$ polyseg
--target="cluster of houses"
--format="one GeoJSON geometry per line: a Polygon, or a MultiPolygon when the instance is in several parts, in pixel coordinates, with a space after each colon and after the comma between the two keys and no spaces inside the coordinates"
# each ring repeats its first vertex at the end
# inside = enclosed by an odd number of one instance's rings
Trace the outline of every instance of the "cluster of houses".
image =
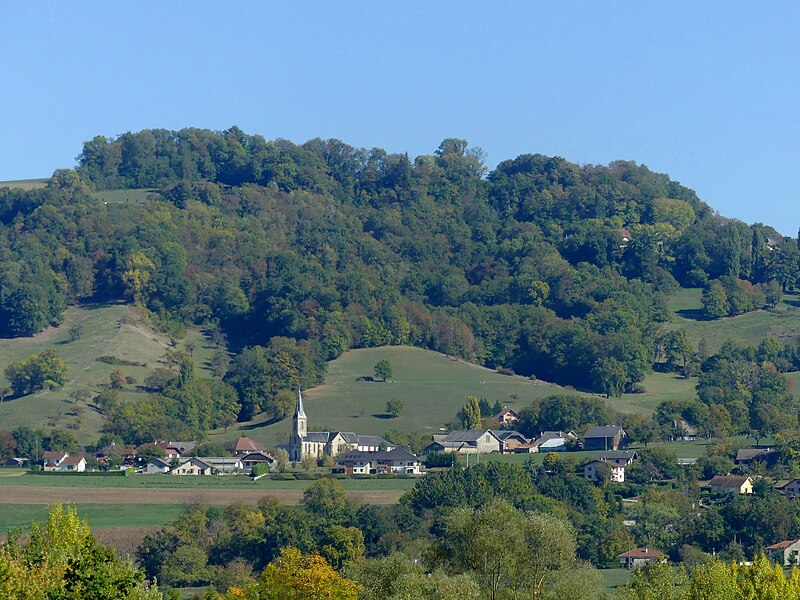
{"type": "Polygon", "coordinates": [[[164,458],[154,458],[142,467],[142,473],[148,474],[165,473],[176,475],[228,475],[249,474],[257,465],[266,465],[271,471],[275,466],[275,460],[262,445],[246,437],[241,437],[224,445],[225,450],[234,456],[213,457],[183,456],[195,448],[193,443],[187,451],[186,446],[178,443],[163,443],[155,445],[163,449],[166,455],[164,458]]]}

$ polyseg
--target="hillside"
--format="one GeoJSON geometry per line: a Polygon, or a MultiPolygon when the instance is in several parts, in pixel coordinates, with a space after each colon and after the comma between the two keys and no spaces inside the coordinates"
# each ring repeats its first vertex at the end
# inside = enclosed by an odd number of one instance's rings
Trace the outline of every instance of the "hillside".
{"type": "MultiPolygon", "coordinates": [[[[71,380],[62,388],[54,391],[41,391],[24,397],[7,400],[0,405],[0,429],[12,429],[19,426],[74,428],[80,442],[86,443],[95,439],[103,422],[101,415],[90,401],[74,402],[70,395],[79,390],[86,390],[94,394],[109,381],[109,376],[114,369],[121,368],[127,377],[132,377],[136,383],[127,385],[121,391],[121,398],[135,400],[143,397],[145,393],[137,388],[154,368],[164,367],[163,357],[167,349],[173,347],[169,338],[156,332],[141,321],[137,310],[123,304],[110,304],[68,308],[63,323],[28,338],[0,339],[0,374],[10,364],[49,348],[55,349],[68,365],[71,380]],[[79,339],[70,342],[70,330],[82,329],[79,339]],[[99,361],[100,357],[111,357],[121,364],[111,364],[99,361]]],[[[185,348],[187,343],[194,342],[196,367],[201,374],[206,372],[209,353],[208,344],[196,330],[178,343],[177,348],[185,348]]]]}

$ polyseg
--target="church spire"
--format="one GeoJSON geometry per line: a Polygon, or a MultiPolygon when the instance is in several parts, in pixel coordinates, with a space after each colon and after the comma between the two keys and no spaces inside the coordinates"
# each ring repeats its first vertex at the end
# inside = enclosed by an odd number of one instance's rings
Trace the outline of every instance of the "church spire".
{"type": "Polygon", "coordinates": [[[302,398],[302,392],[298,387],[298,398],[296,410],[295,414],[295,418],[300,418],[305,419],[307,418],[304,410],[302,398]]]}

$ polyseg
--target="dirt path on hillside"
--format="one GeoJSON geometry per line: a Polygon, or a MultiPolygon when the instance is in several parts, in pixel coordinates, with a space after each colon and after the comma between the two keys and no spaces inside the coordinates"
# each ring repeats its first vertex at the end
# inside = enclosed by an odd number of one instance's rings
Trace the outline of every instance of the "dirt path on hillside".
{"type": "MultiPolygon", "coordinates": [[[[0,490],[0,504],[22,504],[45,505],[57,503],[92,504],[181,504],[199,502],[215,505],[226,505],[234,503],[254,504],[266,496],[274,497],[284,504],[298,504],[303,495],[303,490],[193,489],[170,488],[160,489],[120,488],[78,488],[15,486],[2,486],[0,490]]],[[[357,501],[370,504],[395,504],[404,492],[400,490],[376,490],[374,491],[349,491],[348,496],[357,501]]]]}

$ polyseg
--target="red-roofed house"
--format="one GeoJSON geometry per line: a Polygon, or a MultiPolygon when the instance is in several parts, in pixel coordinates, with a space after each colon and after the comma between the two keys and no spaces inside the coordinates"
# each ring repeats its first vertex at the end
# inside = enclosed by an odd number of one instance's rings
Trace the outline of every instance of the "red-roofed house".
{"type": "Polygon", "coordinates": [[[68,453],[55,451],[45,451],[42,456],[43,469],[46,471],[53,471],[58,470],[58,468],[61,464],[69,455],[68,453]]]}
{"type": "Polygon", "coordinates": [[[622,565],[626,568],[630,569],[647,564],[652,561],[664,562],[667,558],[664,554],[657,550],[646,547],[640,547],[621,554],[617,557],[622,565]]]}
{"type": "Polygon", "coordinates": [[[223,447],[225,450],[234,454],[256,452],[262,452],[266,450],[264,446],[246,437],[241,437],[225,443],[223,447]]]}
{"type": "Polygon", "coordinates": [[[64,459],[58,467],[57,470],[83,472],[86,470],[86,460],[82,457],[71,457],[71,456],[64,459]]]}
{"type": "Polygon", "coordinates": [[[786,540],[767,547],[766,552],[768,558],[783,566],[800,566],[800,540],[786,540]]]}

